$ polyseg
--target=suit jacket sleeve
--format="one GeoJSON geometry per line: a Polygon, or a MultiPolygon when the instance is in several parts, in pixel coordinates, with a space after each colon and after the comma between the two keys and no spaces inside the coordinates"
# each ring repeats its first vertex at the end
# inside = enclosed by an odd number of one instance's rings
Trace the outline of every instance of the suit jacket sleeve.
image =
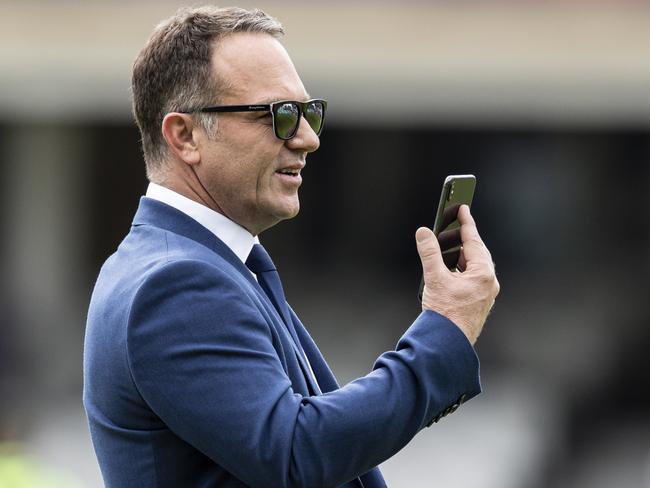
{"type": "Polygon", "coordinates": [[[398,342],[396,349],[379,356],[371,373],[322,396],[304,397],[294,392],[274,346],[274,337],[261,304],[246,286],[216,267],[199,261],[184,260],[171,262],[150,274],[139,287],[130,309],[127,339],[128,359],[134,383],[144,401],[176,434],[211,458],[245,483],[253,487],[320,487],[337,486],[367,471],[400,450],[414,435],[462,395],[473,396],[479,392],[478,361],[473,349],[461,331],[447,319],[433,312],[422,313],[398,342]]]}

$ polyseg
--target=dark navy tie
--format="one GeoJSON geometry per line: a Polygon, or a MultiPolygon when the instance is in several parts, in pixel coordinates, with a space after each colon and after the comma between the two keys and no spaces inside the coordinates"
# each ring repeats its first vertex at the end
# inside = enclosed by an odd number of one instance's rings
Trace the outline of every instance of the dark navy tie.
{"type": "Polygon", "coordinates": [[[270,299],[285,323],[288,325],[290,321],[290,317],[279,275],[275,266],[269,255],[261,244],[254,244],[254,245],[246,261],[246,265],[257,277],[258,282],[266,294],[270,299]]]}
{"type": "Polygon", "coordinates": [[[319,388],[315,382],[309,367],[306,356],[294,327],[284,293],[278,272],[272,260],[264,247],[260,244],[254,244],[245,264],[256,276],[259,284],[278,312],[291,336],[295,347],[299,362],[301,363],[308,381],[316,392],[319,392],[319,388]]]}

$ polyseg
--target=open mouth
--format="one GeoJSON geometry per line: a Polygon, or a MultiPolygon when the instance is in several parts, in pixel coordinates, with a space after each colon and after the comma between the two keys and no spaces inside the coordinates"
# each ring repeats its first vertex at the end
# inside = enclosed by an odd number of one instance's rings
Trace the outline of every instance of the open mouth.
{"type": "Polygon", "coordinates": [[[289,176],[295,177],[299,176],[300,172],[298,169],[290,169],[286,168],[288,169],[284,169],[276,171],[276,173],[277,173],[289,176]]]}

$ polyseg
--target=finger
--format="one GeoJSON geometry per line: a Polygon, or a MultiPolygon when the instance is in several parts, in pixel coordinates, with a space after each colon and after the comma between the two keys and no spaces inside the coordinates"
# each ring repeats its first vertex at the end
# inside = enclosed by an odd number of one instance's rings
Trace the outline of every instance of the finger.
{"type": "Polygon", "coordinates": [[[458,213],[458,219],[461,225],[460,229],[463,246],[463,255],[467,267],[471,267],[475,264],[488,264],[491,260],[490,256],[479,234],[474,220],[467,205],[462,205],[458,213]]]}
{"type": "Polygon", "coordinates": [[[432,230],[425,227],[420,227],[416,232],[416,242],[418,253],[422,262],[423,271],[425,275],[439,273],[446,268],[445,267],[442,258],[439,244],[432,230]]]}
{"type": "Polygon", "coordinates": [[[442,254],[449,250],[458,247],[462,244],[460,231],[460,227],[456,227],[458,228],[443,231],[438,234],[438,241],[442,254]]]}
{"type": "Polygon", "coordinates": [[[457,217],[460,205],[456,203],[446,207],[443,211],[442,218],[442,222],[439,229],[441,230],[445,229],[453,222],[457,219],[457,217]]]}

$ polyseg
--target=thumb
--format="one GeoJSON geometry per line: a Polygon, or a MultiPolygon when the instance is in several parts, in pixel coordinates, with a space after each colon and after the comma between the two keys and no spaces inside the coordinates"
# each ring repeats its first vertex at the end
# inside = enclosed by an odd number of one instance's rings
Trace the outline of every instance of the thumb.
{"type": "Polygon", "coordinates": [[[426,227],[419,227],[416,232],[416,241],[417,249],[421,259],[423,268],[423,273],[426,275],[432,273],[437,273],[445,268],[440,249],[439,243],[432,230],[426,227]]]}

